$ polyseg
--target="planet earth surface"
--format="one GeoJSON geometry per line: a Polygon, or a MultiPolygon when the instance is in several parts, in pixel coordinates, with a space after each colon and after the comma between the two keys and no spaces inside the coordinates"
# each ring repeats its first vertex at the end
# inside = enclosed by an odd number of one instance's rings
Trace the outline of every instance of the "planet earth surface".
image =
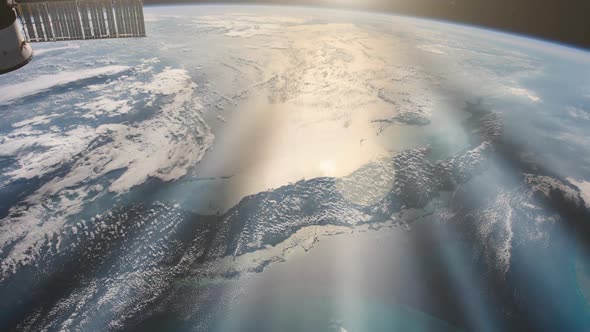
{"type": "Polygon", "coordinates": [[[467,26],[409,17],[311,8],[195,5],[145,8],[147,38],[35,44],[34,60],[22,69],[0,77],[0,331],[589,331],[590,319],[590,53],[542,41],[467,26]]]}

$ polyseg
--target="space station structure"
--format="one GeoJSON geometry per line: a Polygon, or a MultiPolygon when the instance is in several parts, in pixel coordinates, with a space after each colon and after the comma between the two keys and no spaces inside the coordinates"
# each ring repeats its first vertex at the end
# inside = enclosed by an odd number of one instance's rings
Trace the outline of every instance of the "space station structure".
{"type": "Polygon", "coordinates": [[[30,44],[36,42],[56,42],[74,40],[146,37],[142,0],[21,0],[17,2],[13,0],[0,0],[0,75],[18,69],[30,62],[33,57],[33,50],[30,44]]]}

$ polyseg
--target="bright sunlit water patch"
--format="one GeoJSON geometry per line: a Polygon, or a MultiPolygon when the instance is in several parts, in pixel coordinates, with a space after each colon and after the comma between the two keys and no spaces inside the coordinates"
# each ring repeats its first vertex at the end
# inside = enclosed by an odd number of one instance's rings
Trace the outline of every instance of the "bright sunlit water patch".
{"type": "Polygon", "coordinates": [[[319,168],[322,173],[323,176],[335,176],[336,173],[337,175],[337,165],[331,160],[322,160],[319,165],[319,168]]]}

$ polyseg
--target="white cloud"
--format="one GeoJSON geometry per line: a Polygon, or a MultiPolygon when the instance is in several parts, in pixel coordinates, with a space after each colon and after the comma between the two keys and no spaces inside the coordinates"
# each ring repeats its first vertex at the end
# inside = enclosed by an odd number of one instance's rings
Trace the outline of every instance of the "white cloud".
{"type": "Polygon", "coordinates": [[[213,141],[213,136],[200,117],[198,112],[202,107],[193,90],[196,86],[186,71],[166,68],[145,83],[132,76],[104,84],[102,93],[109,94],[108,102],[116,104],[121,99],[127,100],[130,91],[150,92],[145,102],[154,102],[160,96],[169,96],[153,117],[137,123],[125,124],[105,124],[96,128],[80,126],[66,132],[32,130],[26,126],[14,131],[0,142],[0,154],[15,157],[20,167],[7,173],[12,179],[37,177],[68,163],[68,167],[64,173],[41,186],[37,191],[26,199],[27,204],[13,207],[6,218],[0,222],[0,254],[7,255],[0,266],[0,279],[20,265],[33,263],[37,259],[45,238],[57,238],[57,243],[61,242],[67,217],[79,212],[85,204],[105,194],[101,188],[106,187],[112,192],[122,193],[144,182],[151,177],[167,181],[177,179],[198,163],[213,141]],[[123,170],[118,177],[110,178],[104,175],[116,170],[123,170]],[[89,145],[95,139],[100,139],[105,144],[89,145]],[[6,244],[16,242],[12,248],[6,244]],[[10,250],[7,254],[1,250],[10,250]]]}
{"type": "Polygon", "coordinates": [[[54,47],[44,47],[46,48],[36,46],[34,50],[34,56],[38,56],[46,53],[50,53],[54,52],[67,50],[78,49],[80,48],[79,45],[64,45],[66,46],[54,47]]]}
{"type": "Polygon", "coordinates": [[[44,125],[50,123],[52,118],[54,118],[58,116],[58,114],[51,114],[49,115],[43,115],[32,117],[22,121],[12,124],[12,127],[17,128],[27,126],[31,126],[44,125]]]}
{"type": "Polygon", "coordinates": [[[119,100],[115,100],[105,96],[100,96],[95,98],[88,102],[79,103],[74,105],[80,109],[88,110],[89,112],[85,113],[82,117],[91,118],[96,118],[96,117],[104,114],[111,117],[114,116],[127,113],[131,111],[132,107],[127,100],[123,99],[119,100]]]}
{"type": "Polygon", "coordinates": [[[96,135],[93,129],[85,126],[81,126],[63,133],[50,131],[49,132],[27,131],[28,127],[22,128],[23,130],[16,131],[0,138],[0,156],[11,156],[16,157],[18,168],[10,171],[6,171],[5,175],[9,176],[11,181],[22,179],[30,179],[35,177],[42,176],[56,169],[65,162],[69,161],[76,154],[83,150],[96,135]]]}
{"type": "Polygon", "coordinates": [[[577,120],[590,120],[590,111],[585,110],[577,107],[571,106],[567,106],[564,111],[567,114],[573,118],[577,120]]]}
{"type": "Polygon", "coordinates": [[[75,82],[81,80],[104,75],[114,75],[130,69],[126,66],[107,66],[82,70],[43,75],[38,76],[33,79],[26,82],[9,85],[0,86],[0,105],[8,105],[12,102],[21,98],[34,95],[51,89],[60,86],[75,82]]]}
{"type": "Polygon", "coordinates": [[[525,97],[534,102],[539,102],[542,100],[541,99],[537,94],[530,90],[523,88],[507,87],[507,92],[512,95],[517,96],[525,97]]]}
{"type": "Polygon", "coordinates": [[[424,51],[432,53],[441,55],[446,54],[445,50],[443,45],[435,44],[427,44],[423,45],[419,45],[418,48],[424,51]]]}
{"type": "Polygon", "coordinates": [[[283,31],[290,25],[302,24],[306,22],[306,19],[288,17],[274,16],[255,16],[240,14],[232,15],[212,15],[202,16],[193,22],[199,25],[204,25],[210,28],[218,29],[223,34],[230,37],[239,37],[246,38],[261,35],[276,35],[277,32],[283,31]]]}
{"type": "Polygon", "coordinates": [[[581,180],[579,181],[573,178],[567,178],[568,181],[580,189],[582,198],[585,200],[586,205],[590,208],[590,183],[589,181],[581,180]]]}

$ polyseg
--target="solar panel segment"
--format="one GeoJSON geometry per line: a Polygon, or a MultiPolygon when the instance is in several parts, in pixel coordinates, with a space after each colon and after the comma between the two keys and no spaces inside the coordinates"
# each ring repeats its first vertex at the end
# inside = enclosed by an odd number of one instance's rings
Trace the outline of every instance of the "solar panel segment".
{"type": "Polygon", "coordinates": [[[134,37],[145,37],[145,30],[143,14],[143,0],[75,0],[73,1],[28,1],[19,3],[17,7],[19,17],[21,21],[27,42],[98,39],[134,37]]]}

